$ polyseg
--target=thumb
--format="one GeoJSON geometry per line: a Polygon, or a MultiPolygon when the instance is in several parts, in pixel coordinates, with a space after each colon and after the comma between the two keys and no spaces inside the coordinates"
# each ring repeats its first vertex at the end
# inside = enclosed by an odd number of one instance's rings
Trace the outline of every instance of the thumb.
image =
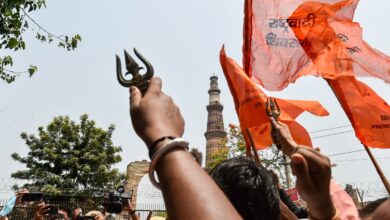
{"type": "Polygon", "coordinates": [[[308,165],[305,159],[301,154],[297,153],[296,153],[291,156],[291,166],[293,174],[297,177],[297,182],[299,182],[302,188],[307,189],[312,188],[313,183],[311,178],[308,165]]]}
{"type": "Polygon", "coordinates": [[[140,91],[137,87],[133,86],[131,87],[130,88],[130,109],[135,108],[137,108],[138,107],[140,102],[142,98],[142,95],[140,91]]]}

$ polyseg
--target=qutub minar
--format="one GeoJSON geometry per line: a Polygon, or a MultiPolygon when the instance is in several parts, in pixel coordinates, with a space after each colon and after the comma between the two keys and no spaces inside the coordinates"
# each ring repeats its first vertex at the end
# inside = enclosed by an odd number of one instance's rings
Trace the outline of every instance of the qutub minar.
{"type": "Polygon", "coordinates": [[[205,132],[206,144],[206,168],[212,161],[212,155],[222,149],[226,147],[224,143],[224,139],[226,138],[226,133],[224,125],[223,117],[222,113],[223,109],[223,105],[220,102],[220,94],[221,92],[218,86],[218,77],[214,75],[210,77],[210,89],[208,90],[209,96],[209,103],[206,108],[208,112],[207,131],[205,132]]]}

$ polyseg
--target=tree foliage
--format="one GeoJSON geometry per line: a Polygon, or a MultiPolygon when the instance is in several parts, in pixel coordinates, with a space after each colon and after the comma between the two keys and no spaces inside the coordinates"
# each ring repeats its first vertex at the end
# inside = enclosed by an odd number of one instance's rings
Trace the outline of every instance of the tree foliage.
{"type": "Polygon", "coordinates": [[[113,165],[121,161],[121,157],[119,154],[121,148],[113,144],[111,139],[114,129],[114,125],[112,125],[106,130],[96,127],[95,122],[89,119],[87,115],[81,115],[79,124],[71,120],[66,116],[59,116],[54,118],[46,127],[39,127],[37,136],[32,134],[22,133],[21,137],[25,142],[29,149],[28,155],[23,157],[16,153],[11,155],[13,159],[25,165],[28,169],[18,171],[12,174],[12,178],[29,181],[23,187],[42,191],[50,193],[58,194],[66,190],[66,193],[86,193],[101,190],[105,191],[114,189],[117,186],[124,180],[124,175],[120,174],[118,170],[113,168],[113,165]]]}
{"type": "MultiPolygon", "coordinates": [[[[46,7],[46,0],[0,0],[0,49],[3,50],[3,49],[17,51],[26,49],[26,44],[23,38],[23,34],[30,29],[35,31],[36,38],[40,41],[49,43],[56,42],[58,46],[69,50],[74,50],[77,46],[81,39],[80,35],[76,35],[72,37],[62,35],[58,36],[51,33],[44,28],[28,14],[32,12],[46,7]]],[[[37,71],[37,67],[32,65],[31,64],[27,71],[18,72],[10,69],[13,65],[13,60],[11,56],[8,55],[3,57],[0,56],[0,79],[8,83],[13,82],[19,74],[28,73],[30,77],[37,71]]]]}

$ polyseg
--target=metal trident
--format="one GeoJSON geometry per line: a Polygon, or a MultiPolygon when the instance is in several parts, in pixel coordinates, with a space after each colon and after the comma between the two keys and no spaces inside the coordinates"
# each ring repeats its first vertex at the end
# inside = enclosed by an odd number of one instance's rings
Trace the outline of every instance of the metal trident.
{"type": "Polygon", "coordinates": [[[143,67],[139,67],[138,63],[136,63],[134,59],[130,56],[126,50],[124,50],[126,66],[127,72],[124,74],[125,76],[130,74],[132,75],[132,79],[128,80],[126,80],[122,74],[121,61],[118,55],[116,55],[117,74],[117,78],[119,82],[122,86],[127,87],[135,86],[139,88],[143,95],[145,93],[149,85],[149,80],[153,77],[154,73],[153,67],[134,47],[134,52],[137,57],[142,61],[146,68],[146,73],[142,75],[138,71],[144,68],[143,67]]]}
{"type": "MultiPolygon", "coordinates": [[[[280,109],[276,101],[276,99],[271,97],[272,98],[268,98],[266,104],[266,112],[269,117],[272,117],[277,121],[281,113],[280,109]]],[[[274,143],[278,149],[281,149],[281,145],[279,141],[278,140],[274,126],[272,126],[271,132],[272,138],[274,141],[274,143]]]]}
{"type": "Polygon", "coordinates": [[[276,120],[277,120],[281,113],[280,109],[276,101],[276,99],[271,97],[272,98],[268,98],[266,104],[266,111],[268,116],[272,117],[276,120]]]}

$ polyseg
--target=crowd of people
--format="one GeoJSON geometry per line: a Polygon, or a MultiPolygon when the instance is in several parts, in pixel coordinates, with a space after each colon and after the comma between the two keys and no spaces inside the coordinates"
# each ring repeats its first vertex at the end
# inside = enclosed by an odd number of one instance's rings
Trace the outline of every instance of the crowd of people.
{"type": "MultiPolygon", "coordinates": [[[[150,80],[149,87],[144,96],[137,87],[130,87],[130,114],[133,127],[135,131],[144,142],[148,150],[151,161],[149,175],[153,184],[162,191],[169,220],[177,219],[182,220],[228,220],[232,219],[259,220],[286,220],[301,219],[324,220],[352,220],[356,219],[371,220],[383,220],[390,219],[390,202],[388,198],[382,199],[368,205],[359,212],[349,195],[332,179],[330,159],[318,151],[306,146],[298,145],[294,140],[287,125],[271,117],[269,119],[273,128],[272,140],[280,146],[282,151],[291,161],[291,169],[296,178],[296,188],[300,196],[306,203],[307,207],[297,207],[279,184],[277,175],[251,159],[246,157],[239,157],[228,159],[217,165],[208,173],[199,164],[199,159],[193,157],[188,148],[189,143],[182,139],[184,132],[185,123],[179,109],[174,103],[171,97],[162,91],[162,80],[156,77],[150,80]]],[[[92,219],[99,220],[106,219],[106,213],[99,211],[91,211],[83,215],[82,210],[78,208],[72,210],[63,206],[58,206],[57,216],[50,216],[50,219],[92,219]]],[[[52,205],[41,203],[36,207],[35,220],[42,220],[49,216],[52,205]]],[[[124,209],[132,220],[137,220],[141,219],[128,199],[124,209]]],[[[152,219],[152,213],[148,213],[148,219],[152,219]]],[[[0,216],[0,220],[7,219],[0,216]]]]}

